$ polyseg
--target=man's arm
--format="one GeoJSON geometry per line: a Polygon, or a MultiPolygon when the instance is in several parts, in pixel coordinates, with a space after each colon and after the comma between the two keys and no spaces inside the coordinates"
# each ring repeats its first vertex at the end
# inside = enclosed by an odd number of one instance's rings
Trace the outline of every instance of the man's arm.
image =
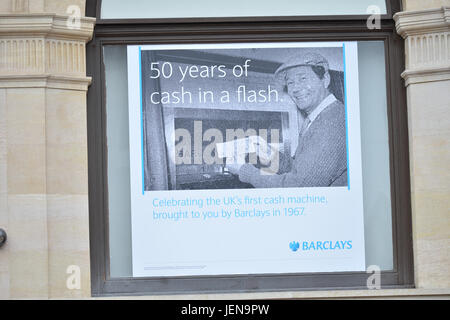
{"type": "Polygon", "coordinates": [[[346,141],[345,118],[341,119],[343,116],[330,114],[329,117],[323,117],[312,124],[305,139],[302,150],[296,156],[290,172],[284,174],[274,175],[268,175],[263,171],[247,164],[241,167],[239,173],[239,177],[241,181],[249,183],[258,188],[285,187],[309,187],[328,186],[339,176],[346,170],[346,141]]]}

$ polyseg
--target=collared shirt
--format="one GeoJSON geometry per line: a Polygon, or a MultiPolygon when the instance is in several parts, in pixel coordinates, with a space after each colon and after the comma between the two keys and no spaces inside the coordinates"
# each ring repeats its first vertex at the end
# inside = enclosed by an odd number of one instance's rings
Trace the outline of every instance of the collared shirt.
{"type": "Polygon", "coordinates": [[[309,123],[307,122],[307,126],[303,133],[303,134],[307,131],[311,124],[323,110],[336,101],[337,101],[336,96],[335,98],[334,94],[330,94],[310,113],[304,121],[306,121],[309,119],[309,123]]]}

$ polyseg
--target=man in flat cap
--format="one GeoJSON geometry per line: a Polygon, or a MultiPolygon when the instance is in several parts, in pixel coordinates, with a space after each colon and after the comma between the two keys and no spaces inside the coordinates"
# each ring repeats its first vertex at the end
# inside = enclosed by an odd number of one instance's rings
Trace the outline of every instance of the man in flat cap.
{"type": "Polygon", "coordinates": [[[299,143],[293,159],[289,155],[285,155],[289,161],[285,173],[268,174],[250,164],[245,164],[236,166],[230,165],[229,170],[233,173],[238,174],[241,181],[248,183],[257,188],[290,187],[310,187],[347,186],[347,161],[346,142],[345,107],[329,90],[330,80],[329,65],[326,59],[318,53],[308,52],[291,59],[278,68],[275,74],[282,77],[287,88],[287,92],[305,119],[299,134],[299,143]]]}

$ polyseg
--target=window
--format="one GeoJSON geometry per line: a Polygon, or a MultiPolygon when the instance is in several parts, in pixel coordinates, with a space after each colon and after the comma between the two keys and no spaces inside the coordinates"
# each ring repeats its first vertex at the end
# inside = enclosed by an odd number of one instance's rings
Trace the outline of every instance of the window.
{"type": "MultiPolygon", "coordinates": [[[[245,9],[235,11],[230,3],[218,13],[198,7],[195,15],[182,10],[172,11],[170,17],[161,15],[164,11],[152,10],[152,17],[142,15],[148,2],[138,1],[124,9],[118,1],[87,2],[88,15],[101,17],[96,26],[94,39],[88,46],[88,71],[94,80],[88,94],[89,163],[92,291],[93,295],[191,293],[293,290],[302,290],[328,288],[365,288],[368,275],[363,271],[356,272],[250,273],[239,274],[133,277],[131,205],[130,192],[129,94],[128,90],[127,47],[131,45],[181,45],[210,43],[217,44],[259,44],[276,43],[279,48],[294,43],[328,42],[354,42],[357,54],[361,136],[361,156],[364,212],[365,266],[376,265],[382,269],[382,287],[408,287],[413,286],[408,147],[405,89],[399,76],[403,69],[403,42],[396,34],[392,14],[400,10],[398,1],[377,1],[383,15],[380,30],[368,30],[366,26],[365,4],[360,7],[350,5],[355,1],[346,1],[341,8],[329,7],[326,13],[314,5],[302,6],[289,11],[282,1],[277,11],[261,5],[257,13],[245,9]],[[277,12],[273,23],[267,23],[267,12],[277,12]]],[[[210,182],[196,180],[189,175],[191,166],[185,165],[168,169],[171,189],[191,189],[203,182],[202,188],[210,182]]],[[[175,57],[163,52],[158,61],[195,65],[219,57],[218,52],[200,49],[175,57]]],[[[175,130],[178,126],[187,128],[200,118],[190,109],[166,108],[165,120],[175,130]]],[[[231,122],[250,121],[258,116],[251,110],[236,110],[226,116],[219,110],[205,111],[215,127],[225,117],[231,122]]],[[[287,109],[283,113],[277,110],[266,110],[266,117],[283,133],[296,126],[295,115],[287,109]]],[[[275,64],[272,68],[262,53],[246,51],[242,56],[257,57],[269,71],[262,68],[251,77],[260,78],[273,73],[278,59],[268,59],[275,64]]],[[[334,78],[335,96],[339,98],[339,71],[334,78]]],[[[230,50],[226,58],[232,66],[236,58],[230,50]]]]}
{"type": "Polygon", "coordinates": [[[387,14],[386,2],[383,0],[362,0],[358,1],[350,0],[342,0],[338,1],[332,0],[311,1],[307,0],[298,0],[294,2],[287,0],[275,1],[260,1],[250,0],[244,1],[232,0],[225,2],[217,0],[207,0],[187,1],[171,0],[163,2],[157,1],[136,0],[124,2],[119,0],[103,0],[101,7],[101,19],[143,19],[166,18],[221,17],[253,17],[276,16],[328,16],[351,15],[363,15],[367,13],[367,9],[371,6],[376,6],[379,10],[379,14],[387,14]]]}

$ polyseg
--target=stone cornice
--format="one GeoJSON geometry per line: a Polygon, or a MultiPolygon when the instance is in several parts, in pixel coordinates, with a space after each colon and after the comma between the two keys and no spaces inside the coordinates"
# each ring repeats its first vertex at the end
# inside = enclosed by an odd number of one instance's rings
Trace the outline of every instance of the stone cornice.
{"type": "Polygon", "coordinates": [[[75,40],[87,42],[92,39],[93,30],[96,19],[88,17],[80,17],[80,28],[73,28],[68,25],[69,16],[67,16],[52,14],[30,13],[28,14],[0,14],[0,38],[11,37],[11,38],[24,37],[40,37],[62,39],[75,40]]]}
{"type": "Polygon", "coordinates": [[[87,91],[89,86],[91,82],[91,77],[80,77],[58,76],[48,74],[38,75],[22,75],[18,74],[16,75],[12,75],[4,76],[0,75],[0,88],[45,88],[82,91],[87,91]]]}
{"type": "Polygon", "coordinates": [[[400,12],[394,15],[397,31],[405,40],[406,64],[406,69],[402,75],[407,86],[411,84],[446,80],[450,80],[450,7],[441,7],[441,8],[418,11],[410,11],[400,12]]]}
{"type": "Polygon", "coordinates": [[[79,25],[75,28],[68,22],[75,22],[67,16],[48,13],[22,13],[20,14],[0,14],[0,88],[51,88],[69,90],[86,91],[91,81],[86,75],[86,43],[92,39],[95,19],[91,18],[81,17],[79,25]]]}
{"type": "Polygon", "coordinates": [[[405,85],[407,86],[411,84],[424,83],[429,82],[450,80],[450,68],[445,66],[441,67],[435,67],[419,69],[413,69],[405,70],[401,75],[405,80],[405,85]]]}
{"type": "Polygon", "coordinates": [[[441,8],[416,11],[405,11],[397,13],[393,17],[396,23],[397,34],[398,33],[404,38],[413,35],[418,35],[437,32],[444,32],[449,30],[450,26],[450,7],[441,7],[441,8]]]}

